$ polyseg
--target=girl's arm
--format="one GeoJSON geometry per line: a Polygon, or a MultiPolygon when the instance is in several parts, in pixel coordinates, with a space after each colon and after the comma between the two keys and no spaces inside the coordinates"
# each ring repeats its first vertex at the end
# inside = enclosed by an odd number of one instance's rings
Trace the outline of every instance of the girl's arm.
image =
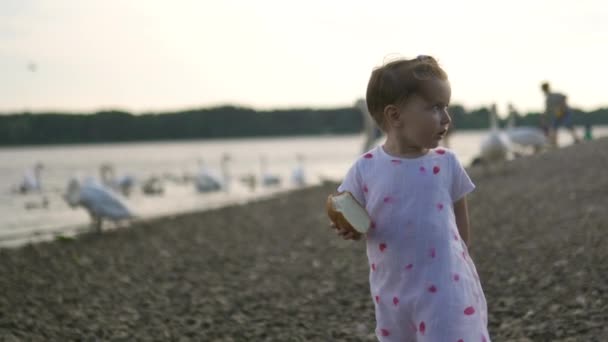
{"type": "Polygon", "coordinates": [[[461,237],[464,241],[468,248],[469,246],[469,221],[467,204],[466,195],[459,200],[454,203],[454,210],[457,228],[461,237]]]}

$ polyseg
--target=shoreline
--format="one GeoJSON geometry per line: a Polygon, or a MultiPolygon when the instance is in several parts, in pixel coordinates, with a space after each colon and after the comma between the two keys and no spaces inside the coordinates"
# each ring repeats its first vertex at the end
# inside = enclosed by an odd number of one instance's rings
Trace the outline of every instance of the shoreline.
{"type": "MultiPolygon", "coordinates": [[[[25,231],[20,231],[13,234],[3,234],[0,238],[0,250],[20,248],[32,244],[36,244],[46,242],[51,242],[58,239],[63,240],[68,239],[76,241],[79,235],[93,232],[89,225],[81,224],[77,225],[73,225],[57,227],[53,229],[37,229],[25,231]]],[[[288,192],[297,191],[309,188],[317,187],[322,185],[312,185],[294,189],[278,189],[268,193],[249,198],[233,199],[214,206],[210,206],[203,208],[186,210],[172,213],[162,214],[137,218],[128,223],[123,227],[125,224],[118,224],[110,223],[111,227],[107,227],[108,223],[106,222],[102,234],[118,229],[130,229],[134,226],[165,218],[177,218],[183,215],[192,215],[234,206],[242,206],[259,201],[267,200],[288,192]]]]}

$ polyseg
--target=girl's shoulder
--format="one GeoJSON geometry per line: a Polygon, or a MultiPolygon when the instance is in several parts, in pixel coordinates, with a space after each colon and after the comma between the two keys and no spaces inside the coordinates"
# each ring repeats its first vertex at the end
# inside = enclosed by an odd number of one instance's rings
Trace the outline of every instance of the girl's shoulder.
{"type": "Polygon", "coordinates": [[[351,166],[360,170],[368,168],[375,164],[376,168],[378,163],[385,164],[393,164],[402,162],[411,163],[420,163],[430,159],[446,159],[446,162],[450,163],[460,163],[456,153],[451,149],[443,147],[439,147],[432,149],[424,156],[413,159],[407,159],[391,157],[381,150],[381,146],[376,146],[368,151],[359,155],[351,166]]]}
{"type": "Polygon", "coordinates": [[[353,164],[353,166],[358,166],[358,167],[378,161],[380,158],[379,147],[377,146],[359,155],[356,159],[353,164]]]}
{"type": "Polygon", "coordinates": [[[361,167],[379,162],[389,162],[394,163],[399,161],[404,162],[410,162],[415,163],[424,161],[426,159],[445,158],[458,161],[458,159],[454,151],[448,148],[442,147],[438,147],[430,150],[427,154],[421,157],[410,159],[398,158],[388,155],[382,150],[381,146],[376,146],[368,151],[359,155],[354,161],[353,166],[361,167]]]}
{"type": "Polygon", "coordinates": [[[434,154],[435,158],[445,159],[445,163],[448,165],[448,169],[452,173],[459,173],[463,167],[458,157],[454,151],[450,149],[443,147],[440,147],[433,149],[429,152],[434,154]]]}
{"type": "Polygon", "coordinates": [[[432,149],[428,152],[431,154],[437,155],[440,156],[453,156],[454,154],[454,153],[451,149],[444,147],[438,147],[433,149],[432,149]]]}
{"type": "Polygon", "coordinates": [[[448,148],[444,147],[438,147],[434,149],[431,149],[430,153],[436,156],[443,157],[445,157],[451,160],[455,160],[458,161],[458,157],[454,151],[448,148]]]}

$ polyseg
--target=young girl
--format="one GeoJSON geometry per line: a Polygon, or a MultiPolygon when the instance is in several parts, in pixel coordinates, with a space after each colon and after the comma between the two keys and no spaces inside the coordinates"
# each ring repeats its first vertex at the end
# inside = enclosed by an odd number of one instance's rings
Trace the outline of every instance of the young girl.
{"type": "MultiPolygon", "coordinates": [[[[451,121],[447,108],[452,92],[446,74],[432,57],[420,56],[415,59],[394,61],[374,70],[369,81],[366,95],[369,112],[387,136],[386,142],[362,155],[349,170],[337,191],[349,191],[365,207],[373,222],[366,236],[370,273],[370,287],[376,314],[376,333],[380,341],[489,342],[486,302],[475,267],[468,253],[469,229],[466,195],[474,189],[473,184],[452,151],[437,147],[440,140],[445,136],[451,121]]],[[[331,223],[345,239],[354,239],[354,235],[331,223]]]]}

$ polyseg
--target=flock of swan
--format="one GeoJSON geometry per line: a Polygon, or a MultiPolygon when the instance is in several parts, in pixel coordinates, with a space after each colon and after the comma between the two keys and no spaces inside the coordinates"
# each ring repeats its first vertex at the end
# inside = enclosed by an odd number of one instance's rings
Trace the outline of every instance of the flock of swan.
{"type": "MultiPolygon", "coordinates": [[[[67,188],[62,197],[72,208],[83,207],[91,217],[94,230],[100,233],[104,221],[112,221],[117,224],[122,221],[137,217],[126,201],[137,184],[136,176],[130,175],[124,175],[117,177],[112,164],[104,163],[99,168],[100,177],[96,178],[91,176],[83,177],[74,176],[68,181],[67,188]]],[[[229,192],[232,180],[229,170],[231,159],[230,155],[224,154],[221,159],[219,170],[214,170],[206,165],[203,161],[199,160],[199,169],[197,173],[179,178],[180,182],[192,183],[195,190],[200,193],[229,192]]],[[[280,175],[268,172],[268,159],[262,155],[260,159],[260,174],[252,173],[240,177],[239,181],[253,192],[258,185],[263,188],[279,188],[283,182],[280,175]]],[[[22,194],[42,192],[41,174],[44,168],[43,164],[37,163],[34,167],[25,171],[21,182],[14,187],[14,191],[22,194]]],[[[291,184],[296,187],[302,187],[307,185],[306,175],[303,155],[296,155],[296,166],[292,169],[291,184]]],[[[143,195],[161,195],[164,191],[163,180],[159,177],[154,176],[140,182],[143,195]]],[[[37,204],[30,202],[25,204],[26,209],[47,208],[48,200],[44,195],[42,203],[37,204]]],[[[176,182],[179,177],[172,177],[176,182]]]]}
{"type": "MultiPolygon", "coordinates": [[[[82,207],[89,213],[96,231],[101,231],[103,220],[118,222],[136,217],[126,201],[138,182],[133,175],[116,176],[114,168],[111,164],[101,164],[100,169],[100,177],[74,177],[68,181],[67,192],[62,196],[72,208],[82,207]]],[[[516,127],[514,123],[515,113],[511,106],[507,127],[503,129],[499,129],[496,108],[493,104],[489,113],[490,128],[488,134],[480,141],[478,157],[472,163],[488,165],[509,159],[516,155],[539,152],[547,146],[547,140],[543,131],[534,127],[516,127]]],[[[193,184],[195,190],[200,193],[229,192],[233,181],[229,170],[232,159],[229,154],[224,154],[220,159],[219,169],[215,170],[207,166],[201,159],[198,163],[198,173],[181,179],[193,184]]],[[[259,160],[259,173],[240,174],[238,181],[253,191],[259,186],[263,188],[281,187],[282,180],[280,176],[269,172],[267,157],[261,156],[259,160]]],[[[14,189],[19,193],[40,192],[42,188],[40,175],[45,167],[38,162],[34,167],[26,171],[21,182],[14,189]]],[[[377,140],[381,134],[371,119],[364,100],[359,100],[354,105],[363,114],[364,120],[363,134],[364,138],[364,151],[368,150],[377,140]]],[[[139,182],[143,195],[162,195],[164,191],[163,180],[159,177],[151,177],[139,182]]],[[[292,185],[299,187],[306,185],[306,175],[303,155],[296,155],[296,166],[292,169],[291,178],[292,185]]],[[[44,196],[42,203],[26,203],[26,209],[48,207],[48,200],[44,196]]]]}

